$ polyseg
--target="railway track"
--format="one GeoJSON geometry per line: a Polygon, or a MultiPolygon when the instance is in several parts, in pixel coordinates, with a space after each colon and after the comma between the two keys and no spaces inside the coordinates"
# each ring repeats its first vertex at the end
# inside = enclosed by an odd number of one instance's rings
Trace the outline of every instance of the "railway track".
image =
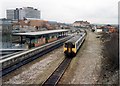
{"type": "Polygon", "coordinates": [[[16,64],[4,69],[1,71],[0,72],[1,75],[0,76],[1,77],[6,75],[13,71],[26,64],[44,55],[59,47],[63,45],[62,44],[58,44],[60,45],[54,46],[52,47],[39,53],[39,54],[32,56],[32,58],[28,57],[30,58],[25,59],[22,61],[18,63],[16,63],[16,64]]]}
{"type": "Polygon", "coordinates": [[[72,59],[73,58],[65,58],[61,63],[49,77],[45,82],[43,82],[42,86],[47,86],[52,85],[53,86],[57,85],[63,75],[68,67],[72,59]]]}
{"type": "Polygon", "coordinates": [[[0,60],[0,64],[2,64],[2,69],[0,69],[0,77],[4,76],[15,70],[20,67],[38,58],[44,55],[49,52],[50,52],[55,49],[63,45],[64,41],[65,41],[71,38],[73,36],[69,36],[65,38],[61,38],[61,39],[47,44],[40,47],[38,47],[34,49],[32,49],[28,51],[18,54],[14,56],[14,55],[9,58],[7,58],[0,60]]]}

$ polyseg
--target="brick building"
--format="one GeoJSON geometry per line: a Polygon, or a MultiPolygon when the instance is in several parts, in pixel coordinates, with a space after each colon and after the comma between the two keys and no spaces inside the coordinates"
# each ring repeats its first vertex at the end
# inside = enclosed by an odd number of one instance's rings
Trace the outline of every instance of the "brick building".
{"type": "Polygon", "coordinates": [[[86,26],[90,25],[90,23],[86,21],[75,21],[73,24],[74,27],[88,27],[86,26]]]}

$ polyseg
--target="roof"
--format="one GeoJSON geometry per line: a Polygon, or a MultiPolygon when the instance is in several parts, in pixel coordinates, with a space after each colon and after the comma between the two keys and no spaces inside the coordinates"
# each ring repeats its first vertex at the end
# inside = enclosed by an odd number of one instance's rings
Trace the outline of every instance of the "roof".
{"type": "Polygon", "coordinates": [[[51,30],[45,31],[33,32],[20,33],[13,33],[13,35],[18,36],[30,36],[43,35],[53,33],[63,32],[67,32],[69,31],[64,29],[60,29],[58,30],[51,30]]]}
{"type": "Polygon", "coordinates": [[[69,42],[75,43],[80,37],[83,37],[81,35],[85,33],[81,33],[76,35],[75,36],[66,42],[66,43],[69,42]]]}
{"type": "Polygon", "coordinates": [[[88,23],[90,22],[84,21],[76,21],[73,23],[88,23]]]}

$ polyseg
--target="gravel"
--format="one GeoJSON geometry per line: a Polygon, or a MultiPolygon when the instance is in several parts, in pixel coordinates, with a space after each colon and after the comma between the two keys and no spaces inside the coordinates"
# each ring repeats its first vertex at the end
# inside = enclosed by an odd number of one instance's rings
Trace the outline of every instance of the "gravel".
{"type": "Polygon", "coordinates": [[[97,80],[98,80],[101,69],[101,57],[102,59],[101,50],[101,46],[99,38],[96,38],[96,34],[91,32],[88,32],[86,39],[86,40],[81,48],[77,54],[75,58],[74,56],[72,63],[71,62],[72,66],[70,64],[70,66],[61,80],[59,84],[96,84],[97,80]]]}
{"type": "Polygon", "coordinates": [[[56,64],[60,63],[62,59],[61,57],[63,57],[63,52],[62,48],[59,48],[55,50],[40,58],[43,58],[41,59],[37,59],[34,61],[26,65],[25,65],[21,68],[20,68],[13,72],[14,73],[16,72],[19,74],[11,74],[7,76],[4,78],[3,79],[3,84],[32,84],[41,83],[43,82],[45,77],[49,77],[47,76],[49,75],[51,71],[49,71],[48,75],[46,71],[49,70],[54,70],[55,66],[51,66],[53,63],[56,64]],[[17,71],[22,71],[20,72],[17,71]],[[39,77],[40,76],[42,77],[39,77]],[[38,80],[40,81],[37,81],[38,80]]]}
{"type": "Polygon", "coordinates": [[[90,32],[89,31],[87,41],[87,45],[81,56],[78,58],[80,58],[79,60],[77,69],[73,79],[70,84],[95,84],[97,80],[98,76],[99,78],[99,73],[101,69],[100,70],[101,64],[101,56],[102,58],[101,53],[101,48],[99,39],[96,39],[96,35],[94,33],[90,32]]]}

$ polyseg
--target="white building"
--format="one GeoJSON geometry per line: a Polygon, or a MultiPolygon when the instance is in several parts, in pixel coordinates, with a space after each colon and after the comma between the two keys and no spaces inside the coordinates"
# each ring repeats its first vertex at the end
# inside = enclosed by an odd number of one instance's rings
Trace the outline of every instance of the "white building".
{"type": "Polygon", "coordinates": [[[7,19],[13,19],[14,20],[19,19],[20,20],[26,18],[31,18],[40,19],[40,11],[37,9],[32,8],[34,7],[24,7],[22,8],[10,9],[6,11],[7,13],[7,19]]]}
{"type": "Polygon", "coordinates": [[[100,28],[97,28],[95,31],[98,33],[100,33],[104,31],[100,28]]]}
{"type": "Polygon", "coordinates": [[[10,9],[6,11],[7,17],[7,19],[14,19],[14,10],[12,9],[10,9]]]}
{"type": "Polygon", "coordinates": [[[24,8],[20,8],[19,11],[19,19],[27,18],[31,18],[40,19],[40,11],[36,9],[35,9],[32,7],[22,7],[24,8]]]}

